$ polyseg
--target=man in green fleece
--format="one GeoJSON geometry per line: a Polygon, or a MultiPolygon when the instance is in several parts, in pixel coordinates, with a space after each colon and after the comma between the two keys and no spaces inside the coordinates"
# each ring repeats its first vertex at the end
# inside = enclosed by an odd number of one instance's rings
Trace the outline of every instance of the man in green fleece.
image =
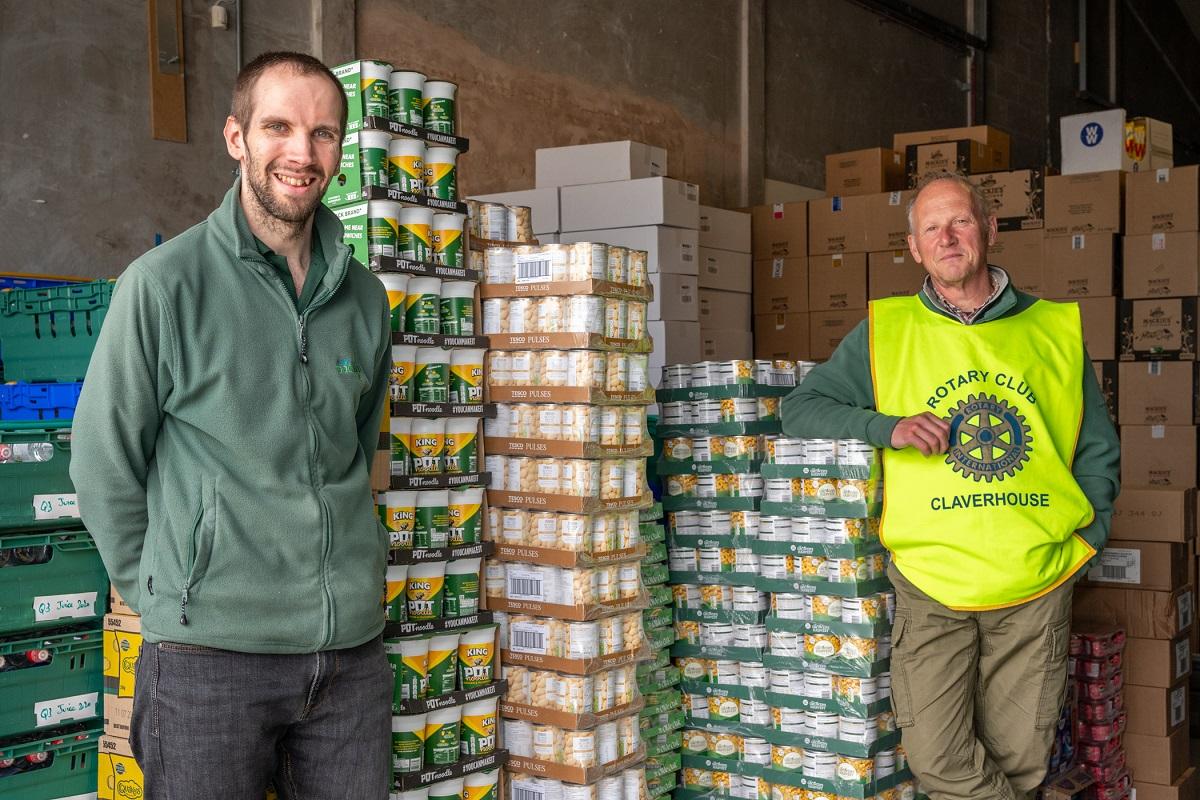
{"type": "Polygon", "coordinates": [[[909,248],[928,273],[919,295],[873,301],[869,317],[782,403],[783,429],[788,436],[863,439],[883,449],[884,499],[881,538],[893,557],[889,572],[897,597],[891,662],[893,707],[911,765],[922,786],[935,800],[1027,797],[1043,779],[1065,690],[1072,586],[1106,541],[1118,484],[1119,445],[1084,348],[1077,305],[1039,300],[1015,289],[1004,271],[986,264],[987,250],[996,236],[996,221],[979,191],[960,175],[942,174],[925,181],[909,207],[909,248]]]}
{"type": "Polygon", "coordinates": [[[130,743],[143,770],[147,798],[260,798],[271,781],[286,798],[387,798],[389,779],[391,673],[381,642],[387,537],[374,511],[368,476],[388,389],[390,346],[387,297],[379,280],[349,255],[338,219],[320,203],[326,186],[338,170],[348,108],[338,80],[317,60],[299,53],[267,53],[247,65],[238,76],[224,134],[228,152],[240,164],[240,178],[209,218],[133,262],[121,277],[93,356],[75,417],[71,472],[84,516],[116,588],[142,619],[144,643],[138,663],[130,743]]]}

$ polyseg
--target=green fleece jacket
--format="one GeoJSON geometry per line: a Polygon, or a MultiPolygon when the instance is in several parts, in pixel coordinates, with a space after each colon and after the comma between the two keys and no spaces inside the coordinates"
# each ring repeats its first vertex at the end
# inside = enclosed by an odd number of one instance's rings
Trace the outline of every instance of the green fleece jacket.
{"type": "Polygon", "coordinates": [[[376,448],[391,367],[387,295],[378,279],[350,256],[337,216],[321,205],[313,223],[329,266],[310,304],[301,313],[276,270],[259,254],[240,208],[237,181],[208,219],[136,260],[120,278],[88,370],[74,420],[71,473],[84,521],[119,592],[142,617],[144,638],[260,653],[303,653],[357,646],[382,632],[387,535],[374,511],[369,482],[370,456],[376,448]]]}
{"type": "MultiPolygon", "coordinates": [[[[800,385],[787,396],[781,404],[782,426],[785,435],[806,438],[851,438],[863,440],[881,448],[890,447],[892,432],[900,418],[876,412],[870,361],[868,319],[855,327],[840,344],[828,361],[814,368],[800,385]]],[[[1078,533],[1099,552],[1108,539],[1114,501],[1119,489],[1119,441],[1110,419],[1092,366],[1085,355],[1081,387],[1083,394],[1083,417],[1072,467],[1073,475],[1095,511],[1094,521],[1078,533]]],[[[990,321],[1019,314],[1038,300],[1008,285],[972,324],[986,324],[990,321]]],[[[919,297],[930,312],[957,319],[922,290],[919,297]]]]}

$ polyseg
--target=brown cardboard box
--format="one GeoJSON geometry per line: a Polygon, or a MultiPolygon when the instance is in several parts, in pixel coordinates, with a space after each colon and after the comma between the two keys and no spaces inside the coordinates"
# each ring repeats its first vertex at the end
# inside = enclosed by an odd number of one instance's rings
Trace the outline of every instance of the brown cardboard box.
{"type": "Polygon", "coordinates": [[[885,148],[872,148],[850,152],[830,154],[825,157],[825,196],[862,195],[901,189],[904,181],[904,165],[901,154],[885,148]]]}
{"type": "Polygon", "coordinates": [[[1081,323],[1085,345],[1090,358],[1100,361],[1116,360],[1117,356],[1117,338],[1118,318],[1117,297],[1096,297],[1094,298],[1081,298],[1077,301],[1080,309],[1081,323]]]}
{"type": "Polygon", "coordinates": [[[1196,800],[1198,788],[1197,771],[1194,767],[1188,767],[1182,775],[1170,785],[1163,785],[1144,781],[1139,777],[1135,777],[1132,783],[1132,790],[1131,799],[1142,800],[1196,800]]]}
{"type": "Polygon", "coordinates": [[[868,253],[868,274],[867,279],[868,299],[872,300],[886,297],[911,295],[920,291],[927,273],[923,267],[914,260],[906,248],[881,252],[868,253]]]}
{"type": "Polygon", "coordinates": [[[1076,621],[1109,623],[1123,626],[1128,637],[1173,639],[1182,633],[1190,631],[1195,615],[1193,589],[1189,587],[1172,592],[1165,592],[1092,586],[1082,583],[1076,587],[1073,602],[1073,617],[1076,621]]]}
{"type": "Polygon", "coordinates": [[[1162,232],[1193,231],[1200,230],[1200,166],[1188,166],[1133,173],[1126,177],[1125,231],[1132,236],[1162,232]]]}
{"type": "Polygon", "coordinates": [[[1043,245],[1043,285],[1045,297],[1052,299],[1074,299],[1086,297],[1105,297],[1115,295],[1120,287],[1120,262],[1117,256],[1120,237],[1111,233],[1098,233],[1045,238],[1043,245]]]}
{"type": "Polygon", "coordinates": [[[699,321],[702,329],[723,329],[751,331],[752,322],[751,295],[735,292],[706,289],[699,289],[699,321]]]}
{"type": "Polygon", "coordinates": [[[905,152],[909,145],[967,139],[987,145],[995,151],[999,160],[992,170],[1008,169],[1010,154],[1010,137],[1008,133],[992,126],[978,125],[973,126],[899,133],[894,134],[892,149],[898,152],[905,152]]]}
{"type": "Polygon", "coordinates": [[[1001,159],[998,153],[986,145],[966,139],[919,145],[910,145],[905,149],[906,175],[909,188],[917,187],[926,176],[948,172],[969,175],[1007,168],[1008,163],[999,163],[1001,159]]]}
{"type": "Polygon", "coordinates": [[[837,310],[847,308],[865,308],[867,304],[867,253],[847,253],[822,256],[809,256],[809,311],[837,310]]]}
{"type": "Polygon", "coordinates": [[[115,587],[110,585],[109,604],[109,609],[110,613],[132,616],[137,616],[133,610],[118,593],[115,587]]]}
{"type": "Polygon", "coordinates": [[[1139,487],[1123,487],[1115,501],[1111,525],[1111,536],[1117,540],[1136,541],[1190,542],[1196,536],[1196,514],[1197,492],[1193,488],[1174,489],[1139,487]]]}
{"type": "Polygon", "coordinates": [[[1123,361],[1146,360],[1196,360],[1196,348],[1197,299],[1193,297],[1173,298],[1122,300],[1120,306],[1120,348],[1119,359],[1123,361]]]}
{"type": "Polygon", "coordinates": [[[1200,232],[1172,232],[1143,235],[1128,235],[1124,237],[1124,297],[1129,298],[1162,297],[1176,297],[1200,294],[1200,232]]]}
{"type": "Polygon", "coordinates": [[[871,251],[881,251],[897,249],[907,249],[908,221],[907,213],[910,200],[914,193],[910,191],[897,191],[885,193],[868,195],[864,198],[866,202],[866,250],[871,251]]]}
{"type": "Polygon", "coordinates": [[[1058,236],[1082,233],[1121,232],[1124,177],[1126,173],[1119,171],[1109,171],[1068,175],[1050,176],[1045,179],[1045,232],[1047,236],[1058,236]]]}
{"type": "Polygon", "coordinates": [[[752,236],[752,251],[754,259],[805,257],[808,253],[808,232],[807,201],[754,206],[751,210],[752,236]]]}
{"type": "Polygon", "coordinates": [[[1041,170],[1023,169],[1009,171],[980,173],[969,178],[981,191],[989,202],[991,211],[997,218],[998,229],[1002,231],[1040,229],[1044,226],[1043,209],[1043,174],[1041,170]]]}
{"type": "Polygon", "coordinates": [[[707,360],[719,360],[748,359],[752,358],[754,346],[753,334],[749,326],[743,329],[706,328],[701,326],[701,345],[702,357],[707,360]]]}
{"type": "Polygon", "coordinates": [[[1142,686],[1166,688],[1176,684],[1192,673],[1192,663],[1189,633],[1185,633],[1173,640],[1127,638],[1123,659],[1124,683],[1142,686]]]}
{"type": "Polygon", "coordinates": [[[866,235],[868,202],[864,196],[851,196],[815,199],[808,202],[808,245],[809,255],[823,255],[844,252],[867,252],[866,235]]]}
{"type": "Polygon", "coordinates": [[[1196,426],[1122,425],[1120,430],[1121,450],[1121,482],[1125,485],[1160,486],[1179,488],[1195,487],[1197,475],[1197,430],[1196,426]]]}
{"type": "Polygon", "coordinates": [[[1075,766],[1065,772],[1044,780],[1037,795],[1042,800],[1080,800],[1085,796],[1083,792],[1094,783],[1094,779],[1086,772],[1082,766],[1075,766]]]}
{"type": "Polygon", "coordinates": [[[1125,362],[1120,364],[1120,383],[1123,388],[1120,400],[1119,421],[1121,425],[1191,425],[1200,422],[1198,415],[1197,391],[1200,386],[1200,362],[1177,362],[1155,361],[1151,362],[1125,362]]]}
{"type": "Polygon", "coordinates": [[[1092,365],[1096,375],[1097,381],[1112,423],[1117,424],[1119,400],[1119,378],[1118,363],[1113,361],[1093,361],[1092,365]]]}
{"type": "Polygon", "coordinates": [[[995,243],[987,251],[988,263],[1001,267],[1007,271],[1014,286],[1022,291],[1041,296],[1043,292],[1043,236],[1040,230],[998,232],[995,243]]]}
{"type": "Polygon", "coordinates": [[[810,360],[810,315],[806,313],[788,313],[786,314],[757,314],[755,318],[754,337],[754,358],[761,359],[810,360]]]}
{"type": "Polygon", "coordinates": [[[1124,693],[1125,704],[1128,716],[1127,733],[1151,736],[1168,736],[1186,722],[1188,717],[1188,683],[1186,679],[1169,688],[1139,686],[1126,683],[1124,693]]]}
{"type": "Polygon", "coordinates": [[[806,256],[792,258],[776,258],[753,261],[753,302],[755,314],[784,313],[800,313],[808,311],[808,288],[809,262],[806,256]]]}
{"type": "Polygon", "coordinates": [[[810,353],[813,360],[823,360],[828,359],[841,341],[855,326],[867,318],[867,308],[836,311],[814,312],[810,313],[810,353]]]}
{"type": "Polygon", "coordinates": [[[1097,561],[1086,574],[1086,581],[1093,584],[1162,591],[1173,591],[1188,586],[1188,568],[1190,544],[1185,542],[1131,541],[1111,539],[1106,545],[1097,561]]]}
{"type": "Polygon", "coordinates": [[[1122,737],[1128,765],[1136,780],[1165,785],[1171,785],[1189,768],[1190,750],[1187,728],[1183,727],[1166,737],[1145,735],[1128,732],[1122,737]]]}

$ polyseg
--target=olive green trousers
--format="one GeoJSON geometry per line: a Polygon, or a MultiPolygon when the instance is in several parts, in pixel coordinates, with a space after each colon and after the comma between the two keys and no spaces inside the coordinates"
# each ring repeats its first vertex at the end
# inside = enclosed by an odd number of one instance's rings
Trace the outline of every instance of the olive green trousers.
{"type": "Polygon", "coordinates": [[[891,661],[893,705],[905,752],[923,791],[933,800],[1025,800],[1045,777],[1056,722],[1065,697],[1073,578],[1041,597],[1010,608],[985,611],[955,611],[941,605],[916,588],[893,566],[888,569],[897,597],[891,661]]]}

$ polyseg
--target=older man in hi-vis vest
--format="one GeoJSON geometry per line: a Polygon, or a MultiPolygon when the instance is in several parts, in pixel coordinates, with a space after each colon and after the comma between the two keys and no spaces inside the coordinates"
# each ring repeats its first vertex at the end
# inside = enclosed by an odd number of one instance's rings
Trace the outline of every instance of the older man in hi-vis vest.
{"type": "Polygon", "coordinates": [[[889,573],[897,594],[891,665],[893,706],[912,770],[934,800],[1011,800],[1028,797],[1043,779],[1064,694],[1073,583],[1106,542],[1118,484],[1119,445],[1083,343],[1078,305],[1040,300],[1015,289],[1004,270],[986,264],[987,248],[996,239],[996,221],[979,191],[963,177],[947,173],[924,179],[909,208],[909,248],[928,274],[918,295],[872,301],[869,316],[783,403],[783,430],[788,436],[863,439],[883,449],[884,503],[881,538],[893,557],[889,573]]]}

